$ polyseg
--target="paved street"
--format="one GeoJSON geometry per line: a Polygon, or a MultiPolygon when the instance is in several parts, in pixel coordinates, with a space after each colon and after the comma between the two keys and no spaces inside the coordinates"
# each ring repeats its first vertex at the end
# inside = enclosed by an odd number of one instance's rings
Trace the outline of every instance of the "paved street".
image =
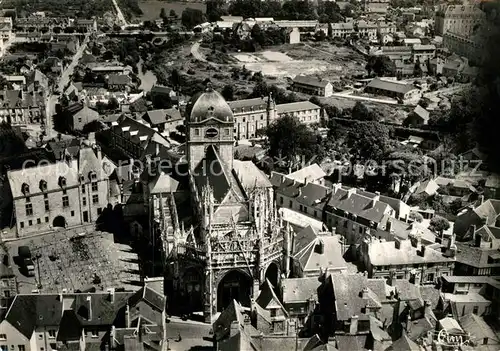
{"type": "Polygon", "coordinates": [[[118,19],[122,25],[126,26],[128,24],[119,6],[118,5],[117,0],[112,0],[114,5],[117,12],[117,15],[118,19]]]}
{"type": "Polygon", "coordinates": [[[163,351],[167,351],[167,345],[172,351],[203,350],[212,350],[213,345],[212,341],[205,340],[202,338],[210,338],[209,332],[212,326],[210,325],[202,323],[189,321],[185,322],[177,319],[172,319],[166,326],[166,336],[170,339],[169,342],[164,344],[163,351]],[[179,333],[182,338],[181,342],[177,342],[179,333]]]}
{"type": "MultiPolygon", "coordinates": [[[[62,93],[67,84],[70,82],[70,78],[73,72],[84,52],[91,37],[86,36],[80,47],[76,53],[73,57],[72,62],[68,66],[62,73],[55,90],[60,93],[62,93]]],[[[58,101],[59,96],[54,94],[49,97],[47,102],[46,111],[46,127],[47,139],[54,138],[57,134],[57,132],[53,130],[53,116],[55,113],[55,107],[58,101]]]]}

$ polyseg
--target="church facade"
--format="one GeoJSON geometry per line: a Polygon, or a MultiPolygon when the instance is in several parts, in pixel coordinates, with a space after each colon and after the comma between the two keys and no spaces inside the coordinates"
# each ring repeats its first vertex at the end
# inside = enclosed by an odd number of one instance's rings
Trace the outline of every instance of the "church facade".
{"type": "Polygon", "coordinates": [[[280,274],[286,270],[290,230],[284,226],[278,215],[272,186],[268,178],[250,161],[241,161],[233,159],[234,133],[234,116],[231,108],[219,93],[208,87],[205,92],[195,95],[187,106],[186,129],[187,138],[184,164],[171,174],[158,174],[156,186],[151,188],[149,196],[150,202],[151,221],[156,224],[165,256],[165,268],[167,293],[171,294],[173,303],[187,307],[186,313],[202,311],[207,322],[211,322],[215,314],[223,310],[235,299],[243,305],[250,306],[250,301],[266,278],[277,284],[280,274]]]}

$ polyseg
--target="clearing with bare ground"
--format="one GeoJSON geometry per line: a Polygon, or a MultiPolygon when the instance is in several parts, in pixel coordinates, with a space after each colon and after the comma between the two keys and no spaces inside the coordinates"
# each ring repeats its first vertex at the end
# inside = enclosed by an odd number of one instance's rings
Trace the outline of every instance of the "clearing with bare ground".
{"type": "Polygon", "coordinates": [[[298,75],[311,75],[320,74],[323,79],[337,80],[341,77],[364,73],[366,62],[362,55],[358,53],[349,47],[342,46],[338,47],[328,43],[317,43],[307,44],[303,43],[293,45],[289,44],[281,45],[265,51],[253,53],[239,53],[231,55],[238,60],[240,66],[244,66],[248,69],[256,72],[261,71],[264,75],[279,78],[289,77],[292,78],[298,75]]]}

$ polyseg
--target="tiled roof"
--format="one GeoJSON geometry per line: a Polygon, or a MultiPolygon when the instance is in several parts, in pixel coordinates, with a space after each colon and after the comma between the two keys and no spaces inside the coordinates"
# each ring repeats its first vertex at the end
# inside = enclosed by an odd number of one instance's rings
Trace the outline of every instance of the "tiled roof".
{"type": "Polygon", "coordinates": [[[301,76],[299,75],[294,78],[293,82],[296,83],[315,87],[324,88],[329,84],[329,81],[323,80],[321,80],[315,77],[301,76]]]}
{"type": "Polygon", "coordinates": [[[254,188],[269,188],[273,186],[265,174],[251,161],[247,161],[233,160],[233,169],[235,174],[237,178],[240,182],[243,188],[250,190],[254,188]]]}
{"type": "Polygon", "coordinates": [[[308,181],[313,181],[324,178],[326,174],[323,170],[318,164],[314,163],[299,170],[294,172],[287,175],[288,178],[296,180],[301,182],[305,182],[307,178],[308,181]]]}
{"type": "Polygon", "coordinates": [[[500,263],[489,263],[488,256],[496,254],[500,251],[492,249],[486,249],[478,247],[475,247],[469,243],[456,242],[457,248],[456,261],[463,264],[478,268],[496,267],[500,267],[500,263]]]}
{"type": "Polygon", "coordinates": [[[337,346],[338,350],[353,350],[360,351],[369,349],[368,340],[368,335],[336,335],[337,346]]]}
{"type": "Polygon", "coordinates": [[[342,210],[346,212],[376,223],[381,223],[385,215],[390,210],[390,206],[380,201],[376,201],[368,197],[356,194],[355,189],[350,191],[342,189],[337,189],[332,195],[328,202],[328,208],[333,211],[338,210],[342,210]]]}
{"type": "Polygon", "coordinates": [[[421,349],[419,345],[417,344],[412,340],[410,338],[404,331],[403,334],[400,338],[393,342],[393,344],[386,350],[395,351],[420,351],[421,349]]]}
{"type": "Polygon", "coordinates": [[[320,109],[320,107],[319,106],[308,101],[301,101],[299,102],[295,102],[283,104],[276,105],[276,109],[278,114],[290,113],[299,111],[312,110],[320,109]]]}
{"type": "Polygon", "coordinates": [[[369,244],[368,254],[371,264],[375,266],[392,265],[424,264],[427,263],[454,262],[455,260],[444,256],[441,252],[428,247],[425,248],[424,257],[419,254],[421,247],[413,247],[410,240],[400,240],[400,249],[396,248],[395,242],[391,241],[387,242],[374,241],[369,244]]]}
{"type": "Polygon", "coordinates": [[[415,87],[411,85],[393,82],[388,81],[379,79],[378,78],[374,78],[367,86],[369,88],[374,88],[382,90],[405,94],[411,91],[416,89],[415,87]]]}
{"type": "Polygon", "coordinates": [[[234,299],[227,308],[223,310],[219,317],[213,324],[213,329],[216,341],[226,338],[225,337],[229,334],[232,321],[237,321],[241,327],[244,323],[244,318],[242,312],[242,308],[240,304],[234,299]]]}
{"type": "Polygon", "coordinates": [[[179,186],[179,182],[166,173],[162,172],[155,177],[149,184],[149,190],[151,194],[175,192],[179,186]]]}
{"type": "Polygon", "coordinates": [[[228,104],[234,113],[253,111],[265,110],[267,106],[268,101],[268,97],[263,98],[256,98],[240,100],[232,101],[228,102],[228,104]]]}
{"type": "Polygon", "coordinates": [[[353,315],[361,315],[361,309],[366,306],[377,307],[381,307],[379,298],[368,287],[368,297],[366,300],[362,298],[362,292],[364,288],[367,288],[367,277],[361,274],[333,274],[329,276],[332,282],[335,297],[338,320],[345,321],[349,320],[353,315]]]}
{"type": "Polygon", "coordinates": [[[30,340],[33,332],[37,327],[47,327],[51,326],[55,327],[59,326],[62,315],[62,304],[58,295],[23,295],[21,294],[16,296],[5,318],[9,323],[30,340]]]}
{"type": "Polygon", "coordinates": [[[108,81],[107,81],[109,85],[125,85],[130,84],[131,80],[129,76],[127,75],[110,74],[108,78],[108,81]]]}
{"type": "Polygon", "coordinates": [[[172,120],[178,120],[182,119],[182,117],[179,111],[180,110],[178,110],[174,108],[169,108],[171,109],[160,109],[147,111],[145,116],[144,117],[145,119],[153,125],[161,124],[172,120]]]}
{"type": "Polygon", "coordinates": [[[261,290],[259,295],[255,301],[258,305],[267,310],[279,308],[287,315],[287,312],[274,292],[274,288],[267,278],[261,290]]]}
{"type": "Polygon", "coordinates": [[[13,198],[24,197],[22,190],[23,184],[27,184],[29,187],[29,192],[33,194],[42,192],[40,185],[42,180],[45,181],[47,192],[53,191],[61,188],[59,181],[61,176],[66,179],[66,187],[77,186],[79,182],[77,171],[77,167],[72,165],[70,167],[67,162],[62,161],[57,163],[22,169],[20,170],[9,171],[7,174],[13,198]]]}
{"type": "Polygon", "coordinates": [[[315,228],[309,225],[296,233],[294,236],[293,241],[293,245],[292,252],[294,255],[301,251],[306,247],[312,242],[315,240],[318,234],[318,229],[315,228]]]}
{"type": "Polygon", "coordinates": [[[195,182],[198,189],[198,193],[201,195],[205,186],[210,186],[212,189],[215,201],[220,203],[231,189],[231,182],[228,174],[229,172],[223,164],[215,148],[210,145],[207,149],[205,157],[197,166],[194,173],[195,182]]]}
{"type": "Polygon", "coordinates": [[[485,321],[482,317],[475,314],[469,314],[460,318],[459,321],[463,329],[470,333],[472,338],[479,344],[481,343],[483,339],[487,338],[491,341],[489,343],[498,344],[500,340],[497,335],[489,325],[485,321]]]}
{"type": "Polygon", "coordinates": [[[353,23],[351,22],[347,23],[332,23],[331,26],[333,30],[354,30],[353,23]]]}
{"type": "Polygon", "coordinates": [[[342,256],[342,248],[337,235],[333,236],[322,235],[324,236],[319,236],[305,247],[301,251],[294,255],[294,258],[299,262],[304,273],[317,271],[321,269],[346,270],[348,266],[342,256]],[[323,253],[317,252],[317,247],[322,245],[323,249],[323,253]]]}
{"type": "Polygon", "coordinates": [[[306,277],[302,278],[291,278],[282,280],[283,294],[283,303],[288,304],[288,303],[303,302],[307,301],[308,299],[312,297],[317,300],[318,296],[317,291],[320,285],[320,283],[317,277],[306,277]]]}

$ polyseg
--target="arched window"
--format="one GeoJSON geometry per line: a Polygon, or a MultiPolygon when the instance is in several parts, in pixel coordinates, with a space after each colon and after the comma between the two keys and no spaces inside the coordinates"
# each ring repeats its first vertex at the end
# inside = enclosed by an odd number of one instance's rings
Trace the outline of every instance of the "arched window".
{"type": "Polygon", "coordinates": [[[43,192],[47,191],[47,182],[44,180],[40,180],[39,186],[41,191],[43,192]]]}
{"type": "Polygon", "coordinates": [[[89,179],[91,180],[95,180],[97,177],[95,172],[94,171],[90,171],[89,174],[89,179]]]}

